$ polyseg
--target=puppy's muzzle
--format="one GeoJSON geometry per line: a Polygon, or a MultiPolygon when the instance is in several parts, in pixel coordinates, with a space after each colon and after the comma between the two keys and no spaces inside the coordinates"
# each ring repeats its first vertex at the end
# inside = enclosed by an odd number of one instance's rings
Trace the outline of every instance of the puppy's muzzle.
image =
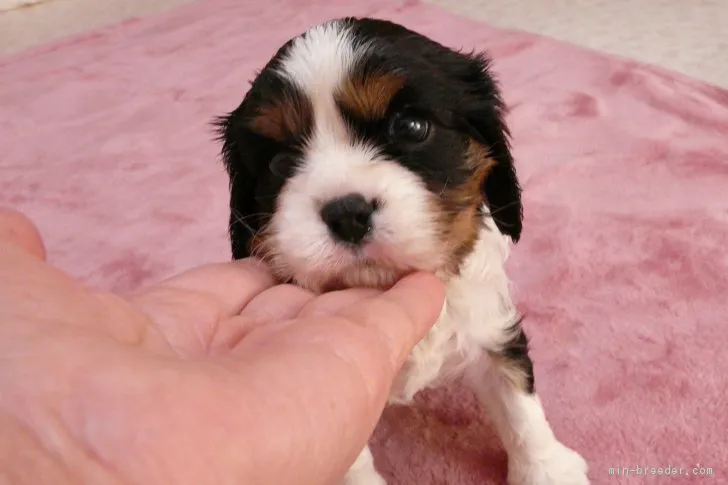
{"type": "Polygon", "coordinates": [[[347,195],[333,199],[325,203],[320,212],[320,216],[328,228],[332,238],[339,242],[357,246],[362,245],[370,236],[372,232],[372,219],[377,207],[376,201],[369,200],[359,193],[352,193],[347,195]]]}

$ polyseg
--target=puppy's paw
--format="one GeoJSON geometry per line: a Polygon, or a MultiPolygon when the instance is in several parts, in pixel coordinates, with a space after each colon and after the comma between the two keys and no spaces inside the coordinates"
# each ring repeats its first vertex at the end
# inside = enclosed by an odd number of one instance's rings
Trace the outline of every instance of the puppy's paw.
{"type": "Polygon", "coordinates": [[[376,470],[370,468],[368,469],[350,470],[345,477],[343,485],[388,485],[384,479],[376,470]]]}
{"type": "Polygon", "coordinates": [[[579,454],[560,443],[556,441],[552,446],[540,453],[509,458],[508,485],[590,485],[587,474],[588,466],[586,462],[579,454]]]}

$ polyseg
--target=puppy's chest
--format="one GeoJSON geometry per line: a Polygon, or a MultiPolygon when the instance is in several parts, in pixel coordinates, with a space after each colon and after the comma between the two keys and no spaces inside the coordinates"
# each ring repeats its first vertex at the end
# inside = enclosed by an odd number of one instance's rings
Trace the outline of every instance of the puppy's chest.
{"type": "Polygon", "coordinates": [[[448,289],[446,303],[436,325],[419,343],[410,354],[398,376],[389,399],[390,403],[407,404],[420,391],[426,388],[436,386],[449,379],[456,377],[471,363],[487,364],[487,350],[496,348],[503,339],[506,329],[513,320],[515,311],[503,289],[503,285],[485,279],[475,284],[451,283],[448,289]]]}

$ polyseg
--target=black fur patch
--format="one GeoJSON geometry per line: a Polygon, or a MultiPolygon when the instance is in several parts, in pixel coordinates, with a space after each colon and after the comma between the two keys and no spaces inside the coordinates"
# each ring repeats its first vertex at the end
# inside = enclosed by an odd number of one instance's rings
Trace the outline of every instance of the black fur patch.
{"type": "Polygon", "coordinates": [[[532,360],[529,355],[529,341],[521,325],[522,319],[519,319],[507,332],[513,335],[511,340],[507,342],[499,354],[505,360],[504,364],[512,366],[524,374],[525,380],[525,391],[532,395],[535,389],[535,379],[532,360]]]}

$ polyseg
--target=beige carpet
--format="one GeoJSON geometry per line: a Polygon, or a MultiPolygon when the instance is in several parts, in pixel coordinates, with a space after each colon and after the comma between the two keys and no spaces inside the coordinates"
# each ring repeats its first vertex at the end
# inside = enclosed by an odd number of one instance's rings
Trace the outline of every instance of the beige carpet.
{"type": "Polygon", "coordinates": [[[457,0],[427,0],[452,11],[485,21],[496,26],[514,28],[571,42],[579,45],[668,68],[728,88],[728,0],[457,0]]]}
{"type": "MultiPolygon", "coordinates": [[[[545,35],[584,46],[668,68],[728,88],[728,0],[447,0],[425,0],[452,11],[485,21],[497,26],[510,27],[545,35]]],[[[111,24],[129,18],[164,10],[194,0],[46,0],[39,4],[0,13],[0,55],[9,54],[68,35],[111,24]]],[[[34,0],[1,0],[7,2],[23,3],[34,0]]]]}

